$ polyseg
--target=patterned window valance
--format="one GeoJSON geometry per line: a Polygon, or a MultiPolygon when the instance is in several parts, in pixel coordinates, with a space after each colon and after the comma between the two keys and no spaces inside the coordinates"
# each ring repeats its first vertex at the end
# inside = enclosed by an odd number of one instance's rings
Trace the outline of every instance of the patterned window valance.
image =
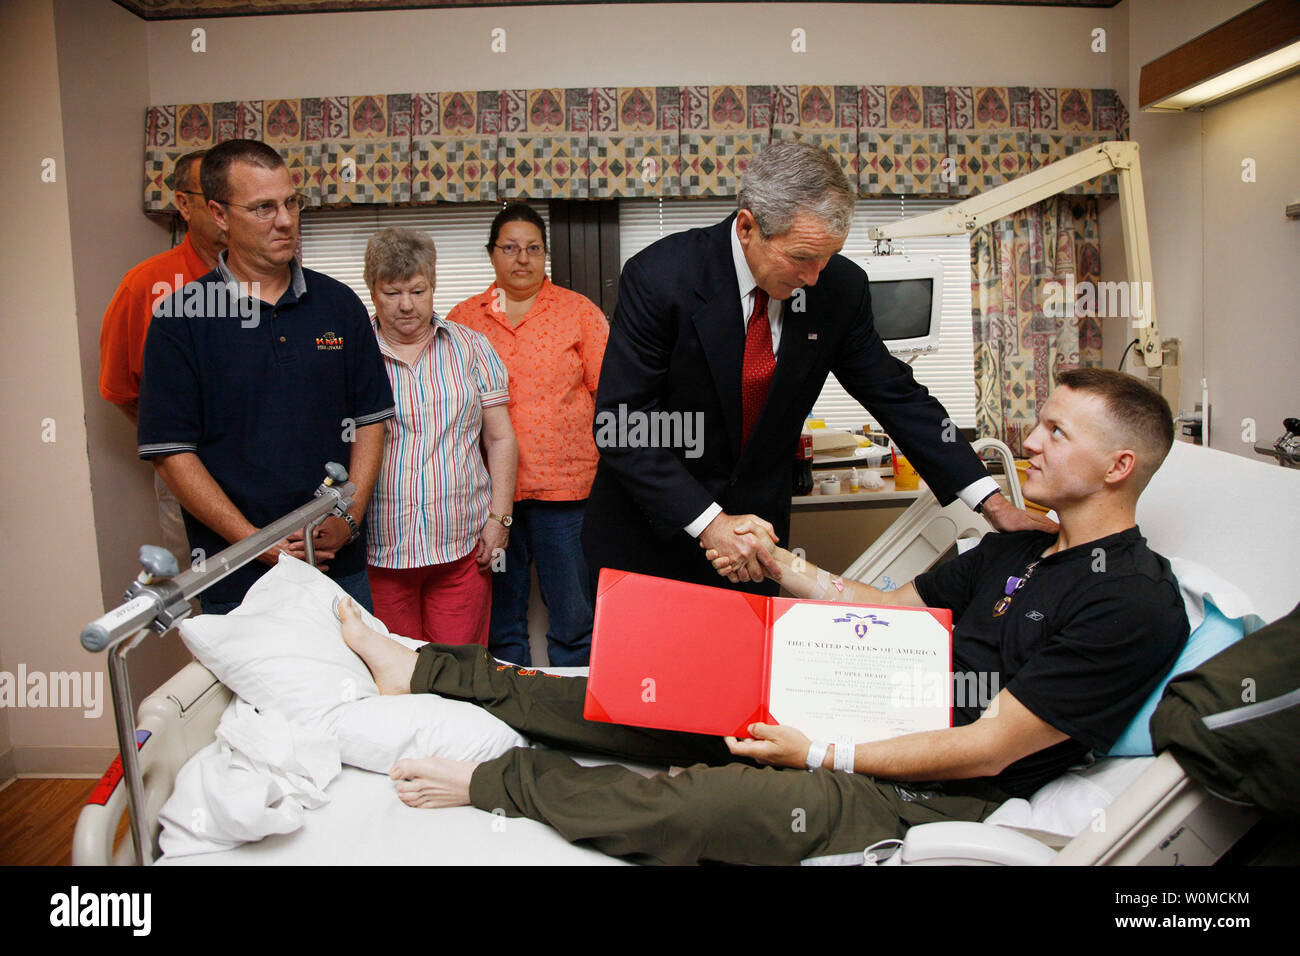
{"type": "MultiPolygon", "coordinates": [[[[749,157],[775,138],[797,138],[820,143],[837,156],[861,196],[967,197],[1102,141],[1127,138],[1128,113],[1114,90],[1013,87],[718,85],[406,93],[174,105],[149,108],[146,119],[145,212],[172,211],[172,164],[184,153],[232,138],[261,138],[280,150],[312,207],[331,207],[354,203],[411,204],[525,199],[732,196],[749,157]]],[[[1114,193],[1115,183],[1107,176],[1070,191],[1090,194],[1114,193]]]]}

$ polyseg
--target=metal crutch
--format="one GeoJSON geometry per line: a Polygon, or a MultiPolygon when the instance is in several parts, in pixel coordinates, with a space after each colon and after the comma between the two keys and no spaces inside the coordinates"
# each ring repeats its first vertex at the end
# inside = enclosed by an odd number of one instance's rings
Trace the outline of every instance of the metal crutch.
{"type": "Polygon", "coordinates": [[[119,748],[127,790],[132,839],[137,861],[143,866],[153,862],[152,841],[144,833],[145,794],[135,738],[135,720],[126,655],[146,637],[149,629],[161,635],[193,612],[189,600],[262,554],[269,546],[299,528],[304,529],[308,560],[313,562],[312,531],[326,516],[343,513],[351,506],[355,489],[344,466],[331,462],[324,467],[327,475],[310,501],[247,538],[181,573],[171,551],[151,545],[141,547],[139,557],[144,570],[126,590],[123,604],[87,625],[79,637],[84,648],[92,652],[109,651],[108,664],[119,748]]]}

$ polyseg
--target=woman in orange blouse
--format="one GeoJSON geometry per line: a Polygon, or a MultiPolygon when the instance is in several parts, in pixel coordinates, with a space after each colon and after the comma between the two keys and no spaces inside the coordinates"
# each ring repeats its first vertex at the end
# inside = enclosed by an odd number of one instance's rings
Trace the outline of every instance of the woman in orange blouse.
{"type": "Polygon", "coordinates": [[[519,445],[516,503],[503,567],[495,562],[489,650],[500,659],[523,665],[531,664],[527,619],[531,564],[536,561],[540,589],[549,614],[548,657],[552,666],[580,666],[588,664],[592,619],[588,577],[580,540],[585,502],[595,475],[598,455],[593,436],[594,401],[609,328],[602,311],[584,296],[554,285],[545,274],[547,247],[544,221],[528,206],[518,202],[503,209],[493,221],[487,247],[497,280],[483,293],[457,305],[447,317],[485,335],[507,367],[511,384],[509,411],[519,445]]]}

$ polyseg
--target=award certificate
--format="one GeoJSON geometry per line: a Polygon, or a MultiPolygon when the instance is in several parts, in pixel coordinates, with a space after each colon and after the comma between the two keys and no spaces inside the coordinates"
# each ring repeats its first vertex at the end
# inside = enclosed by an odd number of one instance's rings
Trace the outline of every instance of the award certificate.
{"type": "Polygon", "coordinates": [[[910,609],[855,605],[797,602],[777,599],[773,610],[779,615],[772,628],[770,679],[768,706],[775,721],[792,726],[819,740],[847,734],[862,742],[950,726],[950,634],[929,612],[910,609]]]}

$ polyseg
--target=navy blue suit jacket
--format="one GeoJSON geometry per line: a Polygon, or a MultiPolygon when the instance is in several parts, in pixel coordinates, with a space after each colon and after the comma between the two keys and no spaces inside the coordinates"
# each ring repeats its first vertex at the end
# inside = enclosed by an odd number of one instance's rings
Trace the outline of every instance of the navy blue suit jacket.
{"type": "MultiPolygon", "coordinates": [[[[603,566],[726,587],[727,583],[706,561],[697,541],[682,530],[716,500],[727,514],[754,513],[771,522],[787,547],[792,490],[792,465],[800,430],[830,373],[881,422],[943,503],[987,472],[964,440],[944,442],[946,411],[914,378],[909,366],[890,355],[874,328],[867,277],[859,265],[835,255],[797,308],[798,296],[784,302],[776,367],[767,400],[748,443],[741,447],[741,378],[745,332],[730,241],[735,215],[716,226],[666,236],[631,259],[624,268],[596,400],[596,431],[601,458],[587,507],[582,541],[593,580],[603,566]],[[635,447],[602,441],[601,426],[621,413],[678,413],[704,425],[700,448],[635,447]]],[[[749,589],[775,593],[773,584],[749,589]]]]}

